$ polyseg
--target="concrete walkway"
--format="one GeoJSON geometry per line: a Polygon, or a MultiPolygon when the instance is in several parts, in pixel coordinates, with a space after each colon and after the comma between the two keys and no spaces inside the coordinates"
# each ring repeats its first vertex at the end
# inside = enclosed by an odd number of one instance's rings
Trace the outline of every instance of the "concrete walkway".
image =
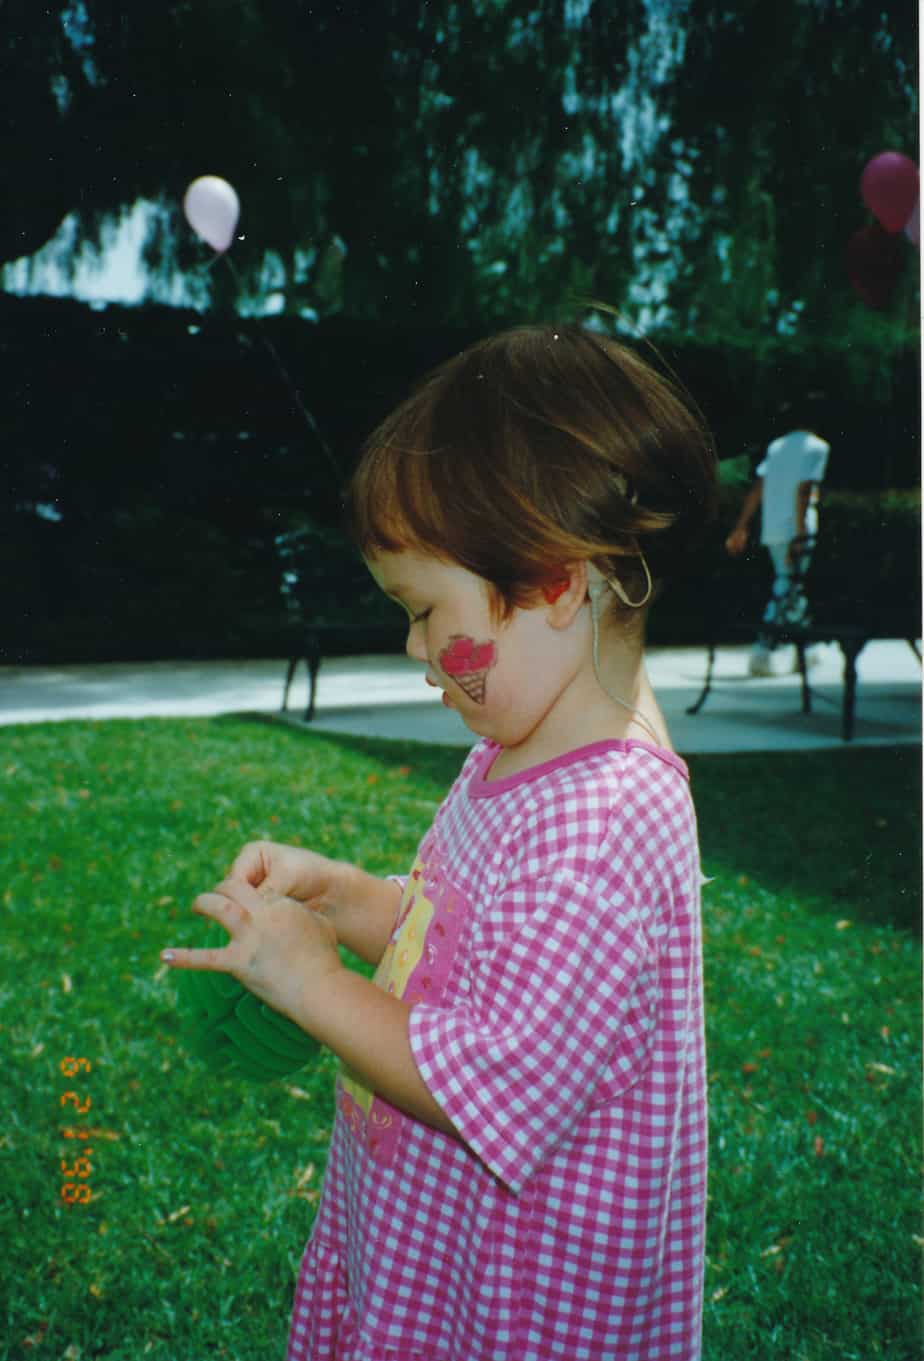
{"type": "MultiPolygon", "coordinates": [[[[216,715],[236,712],[279,713],[286,666],[284,660],[243,662],[169,662],[49,667],[0,667],[0,726],[62,720],[216,715]]],[[[679,753],[825,748],[841,746],[842,659],[834,644],[819,648],[819,665],[810,673],[815,700],[812,714],[802,715],[798,675],[753,680],[747,676],[747,648],[730,647],[719,650],[712,694],[695,718],[684,712],[700,693],[706,660],[705,648],[653,648],[648,655],[649,673],[679,753]]],[[[475,739],[456,714],[442,707],[439,692],[424,685],[422,665],[402,656],[329,659],[321,667],[314,729],[467,746],[475,739]]],[[[859,657],[854,746],[921,742],[921,664],[905,641],[871,641],[859,657]]],[[[307,697],[307,679],[301,666],[290,696],[289,722],[300,723],[307,697]]]]}

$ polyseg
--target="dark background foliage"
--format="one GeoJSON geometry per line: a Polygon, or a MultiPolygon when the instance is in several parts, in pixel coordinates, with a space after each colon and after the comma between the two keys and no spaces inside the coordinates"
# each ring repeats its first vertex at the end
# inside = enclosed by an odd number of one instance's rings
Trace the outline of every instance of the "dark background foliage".
{"type": "MultiPolygon", "coordinates": [[[[318,559],[345,561],[351,550],[338,535],[340,487],[359,441],[421,371],[472,339],[474,332],[391,329],[333,319],[310,328],[291,318],[208,322],[176,311],[107,311],[92,318],[75,302],[2,299],[4,369],[22,398],[22,406],[7,406],[0,456],[11,495],[0,517],[0,576],[12,586],[0,596],[0,633],[6,662],[276,655],[290,645],[291,623],[281,593],[275,535],[309,523],[318,526],[318,559]],[[313,411],[320,433],[314,434],[301,415],[295,392],[313,411]],[[54,505],[56,519],[35,514],[35,505],[54,505]],[[65,355],[70,381],[56,381],[65,355]]],[[[830,351],[797,353],[787,344],[759,371],[747,350],[688,342],[661,348],[661,359],[688,382],[712,424],[725,467],[744,479],[780,424],[775,395],[826,388],[839,394],[822,409],[820,423],[834,446],[817,571],[828,574],[828,592],[869,610],[899,591],[910,614],[917,596],[917,494],[890,495],[883,484],[912,486],[917,471],[916,432],[907,423],[917,385],[917,366],[910,362],[896,372],[890,400],[874,404],[846,390],[830,351]]],[[[653,641],[700,642],[716,627],[719,609],[727,625],[739,628],[767,583],[766,556],[756,550],[744,563],[730,564],[719,549],[742,490],[729,479],[722,518],[684,580],[675,584],[652,614],[653,641]]],[[[373,591],[362,618],[395,621],[394,646],[401,647],[401,613],[373,591]]]]}
{"type": "Polygon", "coordinates": [[[612,5],[599,0],[383,0],[372,6],[361,0],[201,0],[127,7],[112,0],[62,0],[42,6],[10,2],[0,47],[7,104],[15,113],[0,135],[3,164],[16,187],[0,223],[0,259],[14,259],[43,246],[67,212],[77,212],[88,239],[139,198],[162,199],[173,211],[169,228],[153,224],[147,245],[152,275],[191,266],[198,253],[176,210],[186,183],[209,170],[235,183],[245,211],[234,255],[248,291],[259,293],[265,252],[279,254],[287,311],[309,305],[381,321],[490,326],[524,315],[544,315],[576,289],[636,311],[642,298],[668,292],[672,326],[710,331],[774,329],[798,301],[796,325],[814,331],[860,323],[843,270],[843,251],[852,232],[868,220],[857,186],[864,162],[886,146],[916,155],[916,31],[913,7],[860,0],[742,0],[731,7],[704,0],[612,5]],[[321,276],[337,272],[325,250],[336,237],[348,252],[340,281],[321,276]],[[300,276],[293,257],[299,248],[310,258],[300,276]]]}
{"type": "MultiPolygon", "coordinates": [[[[337,523],[337,489],[364,434],[421,371],[480,334],[526,319],[581,314],[579,300],[596,296],[620,308],[624,334],[649,337],[703,406],[723,458],[753,467],[767,441],[787,427],[786,405],[812,393],[819,427],[833,445],[828,486],[865,495],[844,510],[843,525],[866,526],[863,552],[828,511],[829,550],[850,559],[892,595],[917,582],[911,518],[883,493],[918,483],[917,257],[902,237],[901,269],[887,305],[872,311],[851,291],[842,260],[849,236],[870,219],[857,190],[863,163],[886,146],[914,154],[916,34],[910,6],[883,8],[867,0],[781,0],[781,4],[575,0],[383,0],[378,4],[198,0],[127,8],[110,0],[61,0],[36,7],[22,0],[7,7],[0,59],[10,118],[0,132],[12,192],[0,224],[0,260],[33,259],[2,275],[0,334],[7,399],[0,420],[0,570],[11,587],[0,600],[0,656],[8,661],[276,654],[288,645],[273,536],[311,519],[321,530],[337,523]],[[43,297],[42,247],[69,221],[71,242],[57,236],[58,290],[79,292],[80,250],[89,243],[105,249],[114,229],[140,200],[152,205],[144,248],[146,302],[131,308],[43,297]],[[186,183],[205,171],[225,175],[238,188],[244,212],[227,268],[193,238],[178,209],[186,183]],[[199,289],[202,311],[164,305],[185,281],[199,289]],[[881,534],[907,546],[882,556],[881,534]]],[[[662,640],[702,638],[713,623],[696,582],[682,583],[657,607],[653,636],[662,640]]],[[[744,611],[765,566],[759,554],[729,579],[744,611]]]]}

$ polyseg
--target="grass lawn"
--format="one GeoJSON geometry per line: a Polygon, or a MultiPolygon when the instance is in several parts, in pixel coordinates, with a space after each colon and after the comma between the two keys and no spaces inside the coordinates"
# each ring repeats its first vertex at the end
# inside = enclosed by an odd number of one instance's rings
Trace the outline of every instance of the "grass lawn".
{"type": "MultiPolygon", "coordinates": [[[[208,1075],[177,1043],[174,983],[157,956],[163,944],[194,942],[203,928],[188,904],[220,877],[243,841],[259,837],[302,843],[382,872],[405,868],[462,759],[460,750],[322,736],[238,717],[215,720],[72,723],[0,729],[0,1033],[8,1098],[0,1142],[1,1358],[65,1361],[281,1361],[295,1273],[317,1202],[332,1118],[333,1061],[327,1054],[293,1081],[261,1087],[208,1075]],[[67,1125],[91,1129],[87,1205],[62,1203],[60,1159],[78,1143],[61,1135],[67,1125]]],[[[711,1107],[711,1177],[705,1333],[705,1361],[911,1361],[920,1357],[920,749],[853,749],[793,755],[696,757],[690,760],[708,885],[704,899],[711,1107]]]]}

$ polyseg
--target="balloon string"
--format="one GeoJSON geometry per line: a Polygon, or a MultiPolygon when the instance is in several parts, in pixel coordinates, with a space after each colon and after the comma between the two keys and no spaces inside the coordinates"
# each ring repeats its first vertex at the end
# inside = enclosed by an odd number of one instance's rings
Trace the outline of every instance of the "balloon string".
{"type": "MultiPolygon", "coordinates": [[[[305,405],[299,391],[282,361],[275,347],[259,326],[256,333],[274,361],[280,374],[294,398],[297,407],[309,430],[321,447],[334,474],[336,486],[339,494],[342,477],[342,472],[332,451],[312,414],[305,405]]],[[[241,285],[241,279],[230,257],[226,254],[221,257],[225,260],[239,289],[241,285]]]]}

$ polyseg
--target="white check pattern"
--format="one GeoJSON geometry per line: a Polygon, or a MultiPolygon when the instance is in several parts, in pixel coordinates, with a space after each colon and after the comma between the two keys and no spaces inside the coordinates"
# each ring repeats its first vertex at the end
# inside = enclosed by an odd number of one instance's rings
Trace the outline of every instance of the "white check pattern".
{"type": "Polygon", "coordinates": [[[378,1165],[338,1113],[319,1214],[302,1264],[293,1312],[287,1361],[696,1361],[700,1354],[706,1177],[706,1100],[699,904],[700,873],[695,821],[684,763],[639,742],[600,742],[508,780],[484,779],[499,748],[484,741],[473,750],[421,847],[421,855],[465,905],[467,917],[443,996],[412,1009],[409,1039],[420,1074],[463,1138],[461,1142],[403,1116],[398,1157],[388,1169],[378,1165]]]}

